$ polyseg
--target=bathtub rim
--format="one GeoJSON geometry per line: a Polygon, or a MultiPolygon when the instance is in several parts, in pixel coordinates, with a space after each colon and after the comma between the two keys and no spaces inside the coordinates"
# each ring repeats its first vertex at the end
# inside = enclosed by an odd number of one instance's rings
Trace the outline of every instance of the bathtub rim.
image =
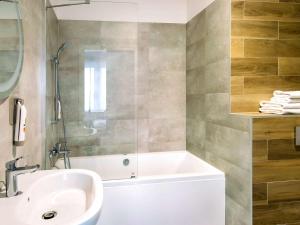
{"type": "MultiPolygon", "coordinates": [[[[117,179],[105,180],[101,181],[107,186],[114,186],[122,184],[123,185],[146,184],[154,183],[171,182],[177,182],[207,180],[205,181],[212,180],[225,180],[225,176],[224,172],[218,169],[204,160],[200,158],[194,154],[186,150],[173,150],[175,151],[153,152],[139,153],[136,158],[138,159],[139,155],[164,155],[181,154],[186,155],[183,157],[192,157],[193,159],[198,161],[201,166],[208,168],[209,172],[198,172],[174,173],[159,175],[145,175],[139,174],[139,170],[137,170],[136,177],[132,178],[117,179]]],[[[70,157],[76,159],[99,158],[118,156],[121,156],[125,158],[132,154],[133,155],[136,153],[129,153],[131,154],[101,155],[92,156],[88,156],[70,157]]],[[[56,170],[61,168],[56,167],[57,163],[55,165],[56,170]]],[[[58,161],[62,161],[64,159],[58,159],[58,161]]],[[[98,175],[101,177],[101,174],[98,175]]]]}

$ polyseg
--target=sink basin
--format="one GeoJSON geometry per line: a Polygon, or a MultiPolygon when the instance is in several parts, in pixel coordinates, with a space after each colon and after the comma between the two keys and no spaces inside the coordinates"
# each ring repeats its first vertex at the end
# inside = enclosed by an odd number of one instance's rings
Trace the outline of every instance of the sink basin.
{"type": "Polygon", "coordinates": [[[94,172],[86,170],[51,170],[49,171],[40,171],[30,174],[20,175],[18,178],[19,190],[23,192],[21,195],[10,198],[0,199],[0,212],[1,224],[10,225],[92,225],[96,225],[99,218],[103,200],[103,188],[101,178],[94,172]]]}

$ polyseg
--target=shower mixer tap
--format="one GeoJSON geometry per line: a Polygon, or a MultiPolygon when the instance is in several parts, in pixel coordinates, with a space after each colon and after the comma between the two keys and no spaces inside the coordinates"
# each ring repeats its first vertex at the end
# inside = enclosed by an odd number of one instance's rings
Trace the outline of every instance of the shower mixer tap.
{"type": "Polygon", "coordinates": [[[60,157],[58,156],[63,155],[65,167],[67,169],[71,169],[71,167],[69,157],[70,150],[67,149],[65,144],[64,143],[64,148],[62,147],[62,143],[56,143],[53,148],[49,151],[49,157],[50,159],[54,157],[60,157]]]}
{"type": "Polygon", "coordinates": [[[57,156],[59,156],[61,154],[69,154],[70,152],[70,150],[67,150],[65,147],[63,150],[62,145],[62,143],[56,143],[52,149],[50,150],[49,155],[50,158],[57,156]]]}

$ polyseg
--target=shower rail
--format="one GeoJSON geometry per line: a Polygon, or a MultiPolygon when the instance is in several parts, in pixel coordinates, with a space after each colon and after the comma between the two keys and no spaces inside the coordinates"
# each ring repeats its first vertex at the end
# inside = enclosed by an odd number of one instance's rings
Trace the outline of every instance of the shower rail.
{"type": "MultiPolygon", "coordinates": [[[[70,6],[82,5],[86,4],[90,4],[90,0],[85,0],[85,2],[79,3],[75,3],[63,4],[51,5],[46,7],[46,9],[51,8],[63,7],[70,6]]],[[[4,1],[11,1],[9,0],[1,0],[4,1]]]]}

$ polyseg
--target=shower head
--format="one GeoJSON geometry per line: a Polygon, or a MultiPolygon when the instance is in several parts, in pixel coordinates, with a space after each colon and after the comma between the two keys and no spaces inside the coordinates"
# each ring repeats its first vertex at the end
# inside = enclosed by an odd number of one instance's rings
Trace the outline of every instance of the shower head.
{"type": "Polygon", "coordinates": [[[59,63],[60,54],[64,51],[64,49],[68,47],[68,43],[64,42],[66,43],[64,43],[59,47],[56,55],[53,59],[56,63],[59,63]]]}
{"type": "Polygon", "coordinates": [[[66,47],[68,47],[68,45],[66,42],[62,44],[59,48],[56,55],[56,58],[59,58],[60,54],[63,52],[66,47]]]}

